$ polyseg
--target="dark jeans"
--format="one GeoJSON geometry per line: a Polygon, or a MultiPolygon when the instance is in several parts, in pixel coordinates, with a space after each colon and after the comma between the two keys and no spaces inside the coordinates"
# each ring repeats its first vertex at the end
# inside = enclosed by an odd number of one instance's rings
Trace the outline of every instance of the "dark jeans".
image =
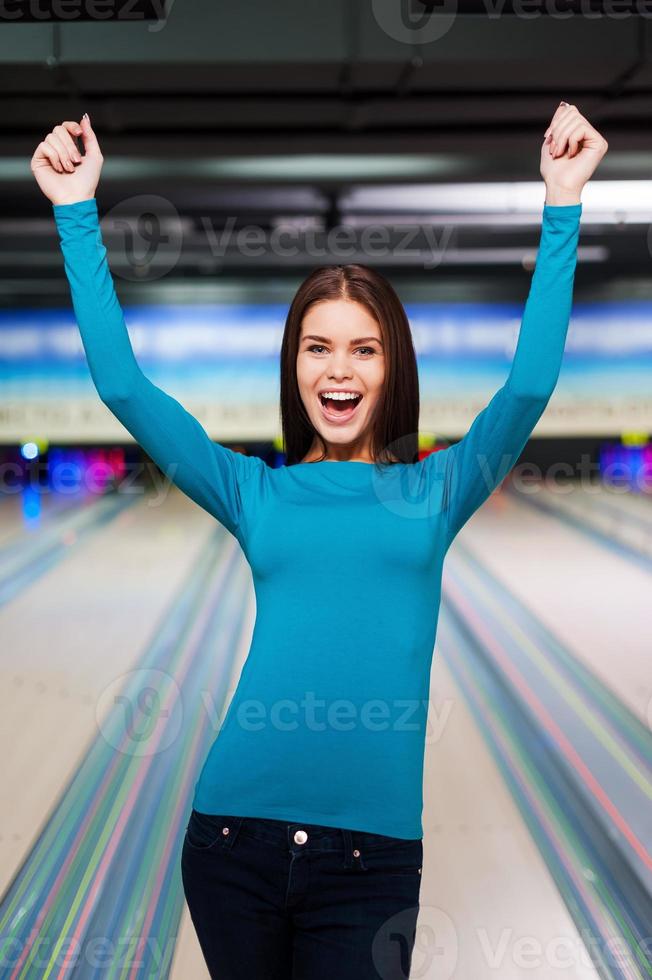
{"type": "Polygon", "coordinates": [[[409,977],[419,904],[423,849],[421,838],[411,840],[318,825],[285,822],[279,820],[198,813],[193,809],[186,829],[181,861],[184,892],[199,942],[212,978],[219,980],[405,980],[409,977]]]}

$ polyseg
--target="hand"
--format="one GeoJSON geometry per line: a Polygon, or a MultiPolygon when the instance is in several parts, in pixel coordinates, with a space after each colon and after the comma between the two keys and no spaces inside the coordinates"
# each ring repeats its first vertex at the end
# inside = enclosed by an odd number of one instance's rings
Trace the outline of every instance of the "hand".
{"type": "Polygon", "coordinates": [[[54,204],[69,204],[93,198],[98,184],[103,161],[99,145],[87,115],[83,116],[80,124],[73,121],[67,121],[55,127],[38,146],[31,160],[30,167],[44,195],[54,204]],[[81,136],[85,156],[80,156],[75,139],[81,136]]]}
{"type": "Polygon", "coordinates": [[[569,200],[575,196],[579,202],[579,194],[594,172],[608,148],[608,143],[600,133],[582,116],[574,105],[562,103],[555,112],[545,133],[541,151],[540,173],[546,184],[551,198],[557,197],[560,202],[569,200]]]}

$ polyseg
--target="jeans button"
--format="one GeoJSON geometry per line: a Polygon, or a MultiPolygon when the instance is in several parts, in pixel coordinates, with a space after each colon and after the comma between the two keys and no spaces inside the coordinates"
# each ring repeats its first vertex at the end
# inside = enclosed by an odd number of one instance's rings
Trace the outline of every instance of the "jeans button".
{"type": "Polygon", "coordinates": [[[294,835],[294,841],[299,844],[303,844],[308,840],[307,833],[303,830],[297,830],[294,835]]]}

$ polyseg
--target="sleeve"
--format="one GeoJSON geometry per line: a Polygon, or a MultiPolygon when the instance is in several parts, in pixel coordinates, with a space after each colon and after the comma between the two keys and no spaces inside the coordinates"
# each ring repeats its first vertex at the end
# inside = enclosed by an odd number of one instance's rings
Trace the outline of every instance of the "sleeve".
{"type": "Polygon", "coordinates": [[[236,536],[241,519],[241,486],[258,468],[267,465],[258,457],[248,457],[212,441],[200,423],[174,399],[146,378],[136,361],[121,307],[117,298],[102,239],[96,198],[70,204],[52,205],[75,313],[93,382],[102,401],[170,480],[236,536]]]}
{"type": "Polygon", "coordinates": [[[507,380],[473,422],[469,430],[461,440],[444,451],[446,455],[442,506],[445,514],[448,546],[466,522],[502,481],[515,464],[551,397],[559,376],[570,316],[582,204],[554,206],[544,204],[539,251],[521,323],[517,345],[507,380]]]}

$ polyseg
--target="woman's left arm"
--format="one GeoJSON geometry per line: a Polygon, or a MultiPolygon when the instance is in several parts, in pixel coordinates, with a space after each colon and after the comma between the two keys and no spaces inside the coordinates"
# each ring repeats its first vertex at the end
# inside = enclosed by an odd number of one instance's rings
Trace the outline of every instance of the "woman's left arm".
{"type": "Polygon", "coordinates": [[[539,250],[512,363],[507,380],[477,417],[464,437],[445,451],[444,490],[443,506],[446,520],[448,546],[465,523],[512,469],[552,395],[559,375],[570,317],[581,212],[580,192],[607,150],[607,142],[578,112],[576,107],[562,104],[554,115],[541,148],[541,173],[546,185],[539,250]]]}

